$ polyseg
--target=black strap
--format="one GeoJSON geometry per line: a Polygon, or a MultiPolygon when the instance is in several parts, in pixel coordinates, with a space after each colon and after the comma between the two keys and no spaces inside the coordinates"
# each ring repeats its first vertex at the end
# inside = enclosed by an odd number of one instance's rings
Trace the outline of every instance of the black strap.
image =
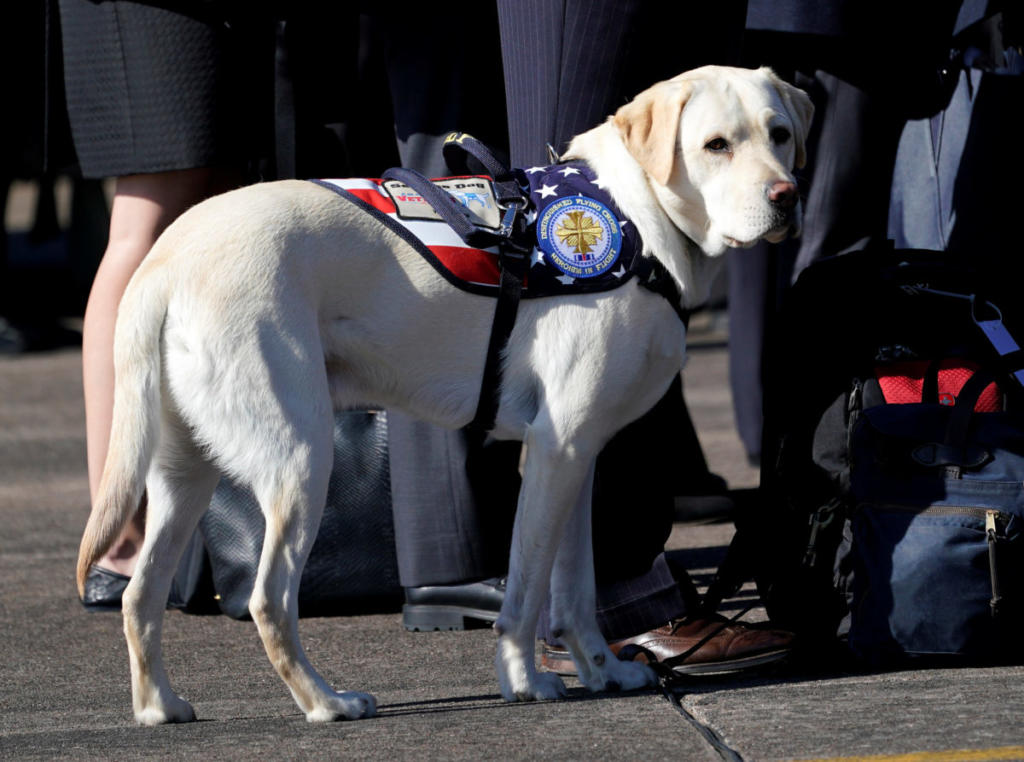
{"type": "Polygon", "coordinates": [[[446,136],[442,151],[449,170],[457,174],[480,175],[480,168],[491,177],[497,202],[505,211],[498,235],[512,242],[521,240],[518,236],[525,231],[525,223],[520,212],[526,207],[528,200],[524,196],[514,173],[506,164],[499,160],[485,144],[467,133],[453,132],[446,136]],[[481,168],[471,166],[470,158],[475,159],[481,168]]]}
{"type": "Polygon", "coordinates": [[[498,256],[501,273],[498,295],[487,352],[477,409],[474,418],[466,428],[472,435],[482,439],[494,426],[499,408],[502,370],[502,355],[506,347],[515,324],[527,263],[526,255],[521,252],[504,251],[498,256]]]}
{"type": "MultiPolygon", "coordinates": [[[[515,251],[506,246],[500,253],[501,280],[485,365],[483,382],[476,415],[467,428],[478,436],[484,435],[494,427],[500,398],[501,358],[514,326],[524,277],[527,267],[526,250],[515,251]]],[[[688,326],[690,313],[681,306],[681,296],[677,284],[661,263],[656,260],[643,258],[638,255],[635,261],[643,259],[645,264],[634,270],[638,275],[643,286],[664,297],[669,302],[684,325],[688,326]]]]}
{"type": "Polygon", "coordinates": [[[994,380],[993,376],[985,371],[979,370],[973,374],[961,388],[951,414],[945,437],[945,445],[954,448],[958,451],[966,451],[970,424],[973,416],[975,407],[982,393],[994,380]]]}
{"type": "Polygon", "coordinates": [[[716,572],[700,601],[700,611],[708,615],[716,612],[723,601],[736,595],[747,581],[753,578],[755,565],[760,553],[760,543],[764,540],[757,532],[751,531],[750,527],[741,525],[737,522],[736,531],[716,572]]]}
{"type": "Polygon", "coordinates": [[[638,252],[631,269],[637,276],[641,286],[664,297],[672,307],[684,326],[688,327],[691,312],[681,305],[681,293],[675,280],[667,270],[658,260],[641,256],[638,252]]]}
{"type": "Polygon", "coordinates": [[[384,179],[397,181],[405,184],[421,195],[424,199],[460,237],[468,246],[482,248],[497,245],[502,241],[499,236],[477,227],[469,220],[460,203],[447,192],[433,183],[423,175],[414,170],[403,168],[392,168],[385,171],[383,175],[384,179]]]}
{"type": "MultiPolygon", "coordinates": [[[[478,169],[470,166],[469,159],[471,157],[477,160],[485,173],[489,175],[497,184],[503,184],[514,178],[512,171],[501,161],[492,152],[485,144],[467,133],[459,132],[452,132],[445,137],[442,152],[446,163],[450,170],[456,174],[471,175],[481,174],[478,169]]],[[[517,187],[509,199],[518,199],[521,195],[517,187]]]]}
{"type": "Polygon", "coordinates": [[[936,358],[930,362],[924,376],[922,387],[922,398],[922,403],[939,404],[938,379],[940,366],[945,358],[936,358]]]}

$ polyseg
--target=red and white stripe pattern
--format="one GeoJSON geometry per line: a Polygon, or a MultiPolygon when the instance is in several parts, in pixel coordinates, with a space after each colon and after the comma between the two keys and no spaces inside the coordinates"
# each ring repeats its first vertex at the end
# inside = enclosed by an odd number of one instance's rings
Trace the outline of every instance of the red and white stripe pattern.
{"type": "Polygon", "coordinates": [[[373,179],[328,179],[320,181],[342,189],[385,215],[396,225],[406,229],[418,239],[432,252],[439,262],[457,278],[475,285],[497,286],[500,279],[496,248],[478,249],[467,246],[451,227],[442,221],[404,219],[398,215],[395,204],[382,186],[383,180],[373,179]]]}

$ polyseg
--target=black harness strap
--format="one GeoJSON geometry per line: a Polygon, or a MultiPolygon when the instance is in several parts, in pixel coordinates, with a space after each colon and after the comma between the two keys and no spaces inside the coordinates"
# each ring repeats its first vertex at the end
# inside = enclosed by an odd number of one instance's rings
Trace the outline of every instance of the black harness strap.
{"type": "Polygon", "coordinates": [[[502,371],[502,354],[507,345],[515,324],[527,262],[525,253],[503,252],[499,256],[500,278],[499,291],[489,341],[477,409],[474,418],[466,428],[472,435],[481,439],[494,427],[499,406],[502,371]]]}
{"type": "Polygon", "coordinates": [[[667,300],[685,327],[688,327],[691,311],[683,307],[681,301],[681,293],[675,280],[661,262],[655,259],[637,256],[632,270],[637,276],[641,286],[661,296],[667,300]]]}
{"type": "Polygon", "coordinates": [[[397,168],[386,170],[383,178],[401,181],[418,192],[467,245],[477,248],[497,246],[500,280],[476,413],[466,428],[472,435],[482,439],[494,426],[499,405],[502,369],[502,354],[507,345],[515,324],[528,262],[525,235],[526,226],[522,211],[528,203],[511,172],[478,140],[464,133],[453,133],[447,136],[443,152],[450,169],[456,173],[474,174],[468,164],[467,156],[474,156],[492,178],[498,204],[505,210],[500,230],[496,233],[479,229],[470,222],[458,201],[421,174],[412,170],[397,168]]]}

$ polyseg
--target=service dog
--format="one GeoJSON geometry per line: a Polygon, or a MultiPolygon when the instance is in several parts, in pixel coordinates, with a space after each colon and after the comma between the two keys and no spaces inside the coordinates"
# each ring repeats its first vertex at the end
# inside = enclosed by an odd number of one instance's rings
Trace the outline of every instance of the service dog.
{"type": "MultiPolygon", "coordinates": [[[[135,719],[144,725],[194,720],[193,706],[173,692],[162,662],[161,626],[172,573],[223,472],[252,487],[266,518],[266,534],[250,609],[269,658],[309,721],[364,718],[377,711],[371,694],[333,690],[308,663],[298,638],[296,595],[301,572],[320,522],[332,461],[332,408],[380,404],[449,428],[465,426],[474,416],[495,302],[452,287],[395,233],[324,187],[305,181],[282,181],[246,187],[208,200],[185,213],[165,231],[133,278],[121,303],[115,342],[116,390],[111,442],[99,492],[84,533],[78,565],[78,587],[148,493],[145,541],[123,600],[135,719]]],[[[583,684],[591,690],[638,689],[656,682],[648,665],[616,660],[596,626],[589,501],[596,455],[615,433],[652,407],[684,365],[685,329],[678,310],[700,303],[726,249],[782,239],[800,228],[800,203],[792,169],[802,164],[812,107],[808,97],[767,70],[704,67],[651,86],[597,127],[574,138],[565,157],[586,161],[643,237],[643,256],[657,258],[679,288],[680,306],[632,281],[613,291],[524,301],[503,356],[503,372],[493,436],[525,442],[524,478],[514,525],[507,593],[498,620],[496,665],[501,695],[508,701],[555,699],[566,692],[560,677],[535,667],[535,630],[539,609],[550,599],[552,623],[571,652],[583,684]]]]}

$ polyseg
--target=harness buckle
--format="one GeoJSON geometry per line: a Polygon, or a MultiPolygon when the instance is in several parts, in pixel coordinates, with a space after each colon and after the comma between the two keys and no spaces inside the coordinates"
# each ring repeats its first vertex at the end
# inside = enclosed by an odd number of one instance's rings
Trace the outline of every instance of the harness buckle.
{"type": "Polygon", "coordinates": [[[507,207],[502,218],[498,232],[499,236],[505,239],[510,239],[515,231],[517,217],[521,212],[525,205],[522,201],[511,201],[507,207]]]}

